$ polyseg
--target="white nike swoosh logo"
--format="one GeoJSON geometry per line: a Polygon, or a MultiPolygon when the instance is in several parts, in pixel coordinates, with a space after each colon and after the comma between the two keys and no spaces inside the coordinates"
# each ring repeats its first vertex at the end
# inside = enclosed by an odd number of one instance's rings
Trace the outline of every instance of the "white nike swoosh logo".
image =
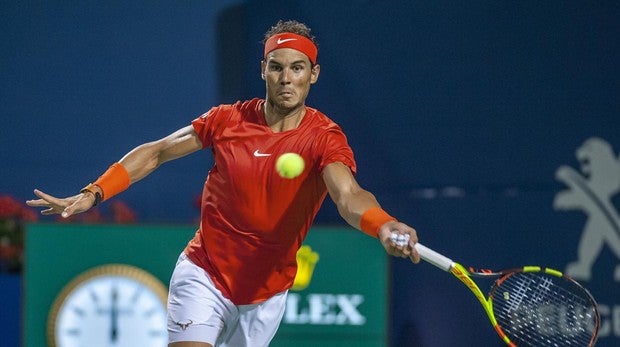
{"type": "Polygon", "coordinates": [[[272,155],[273,154],[261,153],[260,153],[258,149],[252,154],[256,157],[267,157],[272,155]]]}
{"type": "Polygon", "coordinates": [[[292,38],[284,39],[278,38],[277,43],[278,45],[286,42],[291,41],[297,40],[296,38],[292,38]]]}

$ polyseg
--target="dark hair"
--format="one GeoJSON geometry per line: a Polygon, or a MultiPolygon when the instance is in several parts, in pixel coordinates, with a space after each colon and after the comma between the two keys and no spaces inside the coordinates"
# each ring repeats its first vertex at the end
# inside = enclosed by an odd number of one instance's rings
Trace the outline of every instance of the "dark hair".
{"type": "Polygon", "coordinates": [[[315,40],[315,37],[311,34],[311,30],[306,24],[293,20],[284,21],[280,20],[266,32],[263,41],[263,45],[271,36],[282,33],[288,32],[303,36],[309,39],[317,46],[318,46],[315,40]]]}

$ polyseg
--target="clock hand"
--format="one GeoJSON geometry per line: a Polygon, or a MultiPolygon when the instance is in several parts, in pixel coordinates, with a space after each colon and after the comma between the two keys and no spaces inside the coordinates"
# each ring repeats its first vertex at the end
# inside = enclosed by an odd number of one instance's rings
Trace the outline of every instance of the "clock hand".
{"type": "Polygon", "coordinates": [[[118,337],[118,309],[117,305],[118,297],[118,293],[115,285],[112,289],[112,303],[110,311],[111,324],[111,328],[110,335],[111,342],[116,342],[118,337]]]}

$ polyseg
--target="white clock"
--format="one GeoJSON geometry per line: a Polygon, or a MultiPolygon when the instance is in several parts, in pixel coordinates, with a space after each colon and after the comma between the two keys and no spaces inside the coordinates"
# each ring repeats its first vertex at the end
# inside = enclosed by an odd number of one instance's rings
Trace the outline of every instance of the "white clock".
{"type": "Polygon", "coordinates": [[[160,347],[166,347],[168,343],[166,309],[167,289],[157,278],[145,271],[133,266],[118,264],[109,264],[94,268],[80,275],[65,286],[56,299],[49,314],[47,326],[48,343],[50,347],[160,347]]]}

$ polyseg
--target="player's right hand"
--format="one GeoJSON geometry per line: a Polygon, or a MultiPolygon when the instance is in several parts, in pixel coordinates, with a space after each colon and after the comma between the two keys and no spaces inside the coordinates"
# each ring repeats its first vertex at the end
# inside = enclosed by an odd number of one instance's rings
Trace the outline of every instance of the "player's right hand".
{"type": "Polygon", "coordinates": [[[414,246],[418,239],[416,230],[403,223],[395,221],[389,221],[380,228],[378,237],[388,254],[399,257],[406,258],[410,258],[413,263],[420,263],[420,257],[414,246]],[[402,240],[398,238],[402,236],[402,240]]]}
{"type": "Polygon", "coordinates": [[[89,209],[95,204],[95,197],[89,193],[81,193],[74,196],[63,198],[56,198],[35,188],[34,193],[40,199],[29,200],[25,201],[27,205],[33,207],[41,207],[46,208],[40,212],[45,215],[61,214],[64,219],[76,214],[87,211],[89,209]]]}

